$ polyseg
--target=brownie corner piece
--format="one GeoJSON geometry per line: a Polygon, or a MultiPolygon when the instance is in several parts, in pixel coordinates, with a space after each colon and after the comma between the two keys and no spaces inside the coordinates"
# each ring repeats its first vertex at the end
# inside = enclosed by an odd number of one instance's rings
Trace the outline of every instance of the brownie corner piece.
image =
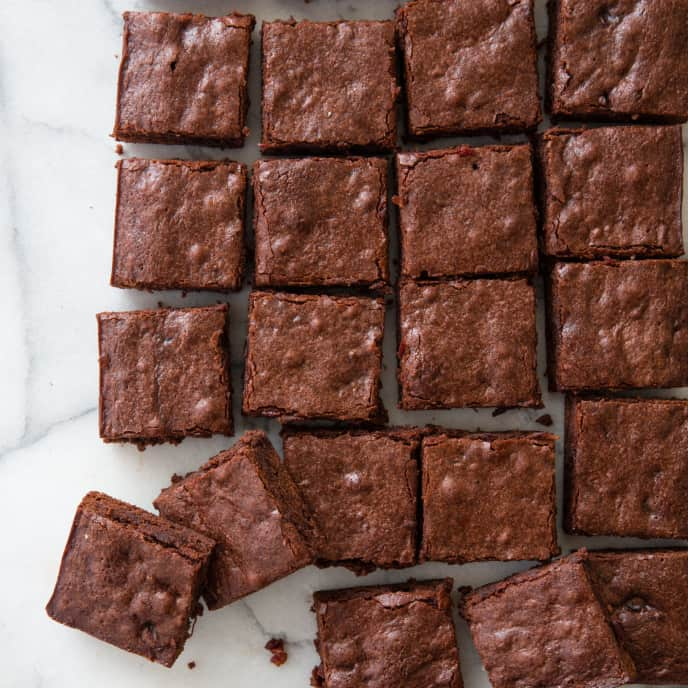
{"type": "Polygon", "coordinates": [[[264,22],[262,26],[262,130],[261,151],[268,153],[299,152],[388,152],[396,147],[396,102],[398,93],[393,21],[346,21],[318,22],[293,20],[264,22]]]}
{"type": "Polygon", "coordinates": [[[177,525],[101,493],[91,492],[85,496],[77,510],[64,552],[56,585],[46,610],[51,618],[118,647],[169,667],[182,651],[190,630],[190,623],[196,615],[199,594],[215,542],[196,532],[177,525]]]}
{"type": "Polygon", "coordinates": [[[210,609],[218,609],[275,581],[311,563],[313,559],[311,544],[316,536],[308,513],[291,478],[265,433],[261,431],[248,431],[234,446],[212,458],[200,468],[162,490],[154,503],[161,515],[172,521],[198,530],[218,543],[210,564],[203,596],[210,609]]]}
{"type": "Polygon", "coordinates": [[[113,134],[118,140],[136,142],[189,144],[228,147],[241,147],[247,134],[248,91],[247,84],[251,35],[256,19],[251,15],[231,14],[219,17],[161,12],[125,12],[122,53],[118,83],[116,117],[113,134]]]}

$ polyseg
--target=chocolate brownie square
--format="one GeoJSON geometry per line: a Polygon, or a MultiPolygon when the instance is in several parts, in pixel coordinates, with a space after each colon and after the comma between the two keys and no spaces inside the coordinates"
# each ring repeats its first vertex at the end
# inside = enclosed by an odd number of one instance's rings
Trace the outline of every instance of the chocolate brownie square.
{"type": "Polygon", "coordinates": [[[394,199],[399,207],[402,276],[413,278],[454,277],[464,275],[519,273],[533,273],[537,271],[536,212],[533,185],[532,154],[530,145],[507,146],[461,147],[424,153],[405,152],[397,155],[398,196],[394,199]]]}
{"type": "Polygon", "coordinates": [[[200,308],[172,308],[98,314],[100,381],[99,421],[101,438],[107,442],[134,442],[141,448],[148,444],[167,442],[177,443],[187,436],[206,437],[216,433],[233,435],[227,333],[228,305],[200,308]]]}
{"type": "Polygon", "coordinates": [[[439,282],[402,282],[399,292],[400,341],[398,355],[399,360],[400,406],[405,410],[439,408],[476,407],[540,407],[541,399],[536,370],[536,354],[535,289],[526,279],[477,279],[439,282]]]}
{"type": "Polygon", "coordinates": [[[219,454],[195,471],[162,490],[153,504],[164,517],[203,533],[218,543],[208,571],[208,578],[202,595],[211,610],[217,609],[259,589],[311,563],[313,559],[307,540],[312,538],[310,521],[294,484],[266,435],[259,431],[249,431],[230,449],[219,454]]]}
{"type": "Polygon", "coordinates": [[[254,163],[253,170],[255,252],[255,285],[260,286],[332,286],[383,287],[389,282],[387,215],[387,163],[385,159],[365,158],[305,158],[301,159],[263,160],[254,163]]]}
{"type": "Polygon", "coordinates": [[[613,126],[590,129],[551,129],[540,137],[539,154],[542,172],[543,252],[549,256],[590,259],[607,256],[677,256],[683,253],[681,213],[683,166],[683,153],[680,127],[613,126]]]}
{"type": "Polygon", "coordinates": [[[379,421],[385,417],[379,394],[385,309],[383,300],[374,298],[281,293],[254,291],[250,296],[247,347],[243,401],[243,412],[247,415],[278,417],[283,423],[293,420],[316,419],[356,422],[379,421]]]}
{"type": "Polygon", "coordinates": [[[116,118],[113,135],[121,141],[190,144],[230,147],[242,146],[248,131],[245,126],[248,107],[247,81],[251,35],[255,23],[254,16],[234,14],[218,17],[208,17],[198,14],[178,14],[159,12],[125,12],[122,54],[119,75],[116,118]]]}
{"type": "Polygon", "coordinates": [[[118,647],[169,667],[173,664],[182,651],[198,609],[198,598],[215,542],[202,535],[98,492],[89,492],[78,507],[64,552],[55,589],[46,609],[51,618],[118,647]]]}
{"type": "Polygon", "coordinates": [[[486,560],[546,560],[558,554],[556,527],[555,464],[555,436],[543,433],[521,433],[515,432],[474,434],[449,432],[423,438],[421,459],[423,518],[421,560],[457,563],[486,560]]]}
{"type": "Polygon", "coordinates": [[[381,431],[349,430],[342,431],[314,430],[285,431],[283,440],[285,464],[313,516],[320,538],[316,556],[320,565],[342,564],[361,574],[377,568],[394,568],[414,565],[416,561],[416,550],[419,431],[410,429],[397,429],[381,431]]]}
{"type": "Polygon", "coordinates": [[[313,595],[318,627],[317,647],[322,661],[313,673],[317,683],[325,688],[361,688],[372,686],[379,688],[461,688],[462,684],[454,625],[451,613],[451,579],[396,584],[317,592],[313,595]]]}
{"type": "Polygon", "coordinates": [[[536,40],[532,0],[443,0],[413,0],[397,10],[398,36],[404,59],[407,129],[409,136],[423,138],[456,134],[499,133],[534,130],[541,119],[538,91],[536,40]]]}
{"type": "Polygon", "coordinates": [[[688,119],[688,4],[683,0],[654,0],[650,2],[629,0],[549,0],[549,39],[547,92],[548,106],[554,118],[680,122],[688,119]]]}
{"type": "Polygon", "coordinates": [[[243,164],[230,162],[196,162],[177,160],[145,160],[132,158],[117,162],[118,183],[111,285],[116,287],[146,289],[217,290],[240,290],[244,271],[245,258],[243,225],[247,178],[246,168],[243,164]]]}
{"type": "Polygon", "coordinates": [[[688,385],[688,262],[667,260],[635,261],[555,264],[546,281],[548,314],[549,384],[552,391],[615,390],[632,388],[675,387],[688,385]]]}
{"type": "Polygon", "coordinates": [[[633,662],[618,644],[608,619],[596,596],[584,565],[584,554],[577,553],[547,565],[514,575],[497,583],[478,588],[463,599],[460,610],[469,625],[472,636],[493,688],[513,688],[529,686],[575,686],[579,688],[609,688],[634,681],[635,673],[633,662]]]}
{"type": "Polygon", "coordinates": [[[317,22],[292,20],[264,22],[262,26],[262,151],[266,153],[336,151],[383,152],[391,150],[396,146],[396,101],[398,93],[393,21],[347,21],[317,22]]]}
{"type": "Polygon", "coordinates": [[[688,538],[688,400],[668,399],[577,398],[569,397],[566,409],[566,454],[565,527],[568,532],[590,535],[630,536],[644,538],[688,538]]]}
{"type": "Polygon", "coordinates": [[[600,599],[609,611],[613,626],[622,644],[635,663],[638,683],[653,684],[688,684],[688,572],[688,550],[657,550],[590,552],[587,564],[593,584],[600,599]]]}

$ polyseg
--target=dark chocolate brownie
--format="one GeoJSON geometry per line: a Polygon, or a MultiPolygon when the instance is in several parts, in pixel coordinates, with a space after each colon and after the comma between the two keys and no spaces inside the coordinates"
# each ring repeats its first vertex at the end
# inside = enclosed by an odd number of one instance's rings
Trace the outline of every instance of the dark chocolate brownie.
{"type": "Polygon", "coordinates": [[[397,86],[393,21],[349,21],[317,22],[292,20],[262,23],[262,151],[269,153],[296,151],[389,151],[396,146],[396,112],[397,86]]]}
{"type": "Polygon", "coordinates": [[[638,120],[680,122],[688,118],[688,3],[682,0],[549,0],[550,19],[547,90],[548,107],[554,119],[638,120]]]}
{"type": "Polygon", "coordinates": [[[118,162],[118,185],[111,285],[141,289],[223,290],[238,290],[241,286],[245,263],[243,225],[247,178],[246,168],[243,164],[230,162],[194,162],[178,160],[155,160],[127,159],[118,162]]]}
{"type": "Polygon", "coordinates": [[[605,256],[677,256],[683,253],[681,213],[683,165],[681,127],[614,126],[591,129],[553,129],[543,134],[540,140],[539,151],[542,172],[543,252],[550,256],[584,258],[588,259],[605,256]]]}
{"type": "Polygon", "coordinates": [[[536,213],[533,186],[532,154],[530,145],[509,146],[461,147],[424,153],[405,152],[397,155],[398,196],[394,199],[399,207],[401,246],[401,272],[403,276],[416,278],[508,273],[531,273],[537,271],[536,213]]]}
{"type": "Polygon", "coordinates": [[[411,429],[397,429],[381,431],[347,430],[340,431],[287,431],[284,435],[285,464],[313,516],[320,538],[316,555],[321,565],[344,564],[358,573],[366,573],[375,568],[393,568],[413,565],[416,561],[416,549],[419,431],[411,429]]]}
{"type": "Polygon", "coordinates": [[[175,482],[161,492],[153,504],[164,517],[192,528],[214,539],[218,544],[211,562],[203,595],[210,609],[217,609],[261,588],[311,563],[314,559],[306,540],[312,539],[311,524],[295,486],[265,434],[259,431],[249,431],[230,449],[212,458],[198,470],[175,482]]]}
{"type": "Polygon", "coordinates": [[[404,409],[452,408],[474,406],[490,407],[541,406],[541,401],[536,369],[535,289],[526,279],[474,279],[433,283],[405,281],[401,283],[399,298],[400,339],[398,356],[399,360],[400,406],[404,409]]]}
{"type": "Polygon", "coordinates": [[[199,308],[180,308],[102,313],[98,314],[100,381],[100,435],[106,442],[127,441],[143,446],[163,442],[177,442],[187,436],[205,437],[217,433],[232,435],[231,386],[226,328],[228,316],[228,305],[199,308]]]}
{"type": "Polygon", "coordinates": [[[637,550],[639,551],[590,552],[587,564],[596,592],[609,611],[614,628],[622,644],[636,664],[638,683],[653,684],[688,684],[688,550],[637,550]]]}
{"type": "Polygon", "coordinates": [[[688,400],[603,398],[581,399],[567,398],[566,418],[566,490],[564,526],[568,532],[590,535],[609,535],[651,538],[688,538],[688,400]]]}
{"type": "Polygon", "coordinates": [[[243,401],[243,412],[248,415],[278,417],[283,422],[302,419],[319,419],[356,422],[383,420],[384,412],[379,395],[385,306],[382,299],[355,297],[295,294],[255,291],[250,295],[249,320],[243,401]]]}
{"type": "Polygon", "coordinates": [[[556,437],[545,433],[519,433],[515,432],[474,434],[454,433],[424,437],[421,456],[422,474],[423,527],[421,560],[460,563],[484,560],[547,560],[559,553],[556,530],[555,463],[554,445],[556,437]]]}
{"type": "Polygon", "coordinates": [[[363,158],[306,158],[257,161],[253,167],[255,253],[256,262],[255,281],[256,286],[346,286],[381,287],[389,282],[387,251],[387,163],[385,159],[363,158]]]}
{"type": "Polygon", "coordinates": [[[318,627],[318,639],[316,643],[322,662],[314,673],[324,688],[401,688],[461,688],[462,683],[451,608],[451,579],[396,584],[317,592],[313,595],[318,627]]]}
{"type": "Polygon", "coordinates": [[[251,35],[255,21],[253,16],[235,14],[219,17],[207,17],[197,14],[177,14],[157,12],[125,12],[122,55],[119,76],[116,118],[113,135],[121,141],[165,143],[179,143],[229,147],[242,146],[248,131],[245,126],[248,106],[247,81],[251,35]]]}
{"type": "Polygon", "coordinates": [[[407,128],[410,136],[424,138],[439,135],[513,132],[534,130],[541,118],[538,88],[536,42],[532,0],[443,0],[413,0],[397,10],[398,35],[404,58],[407,128]]]}
{"type": "Polygon", "coordinates": [[[197,614],[199,592],[204,581],[208,563],[215,543],[202,535],[98,492],[91,492],[85,496],[77,510],[63,556],[55,589],[46,609],[49,616],[59,622],[90,634],[104,641],[169,667],[179,656],[190,633],[190,623],[197,614]]]}
{"type": "Polygon", "coordinates": [[[554,266],[546,281],[548,292],[548,317],[549,379],[550,389],[572,391],[683,386],[688,384],[688,262],[667,260],[583,263],[559,263],[554,266]]]}
{"type": "Polygon", "coordinates": [[[566,686],[580,688],[609,688],[634,681],[635,675],[633,663],[617,642],[609,621],[595,594],[584,565],[584,554],[577,553],[547,565],[514,575],[499,582],[479,588],[464,598],[460,610],[469,625],[474,642],[486,669],[493,688],[512,688],[566,686]]]}

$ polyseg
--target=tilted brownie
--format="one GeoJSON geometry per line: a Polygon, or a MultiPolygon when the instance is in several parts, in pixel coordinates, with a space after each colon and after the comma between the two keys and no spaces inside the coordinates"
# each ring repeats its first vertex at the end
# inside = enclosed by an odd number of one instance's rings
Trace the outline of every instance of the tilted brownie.
{"type": "Polygon", "coordinates": [[[590,552],[587,563],[593,584],[600,599],[609,611],[613,626],[622,644],[633,660],[637,669],[637,682],[648,684],[688,684],[688,567],[688,550],[656,550],[590,552]]]}
{"type": "Polygon", "coordinates": [[[266,153],[336,151],[387,152],[396,146],[396,104],[397,94],[394,25],[392,21],[349,21],[317,22],[287,21],[263,22],[262,29],[262,134],[261,150],[266,153]]]}
{"type": "Polygon", "coordinates": [[[283,422],[308,419],[319,419],[354,422],[379,421],[385,417],[379,394],[385,309],[383,300],[376,298],[296,294],[254,291],[250,296],[247,347],[243,400],[243,412],[247,415],[277,417],[283,422]]]}
{"type": "Polygon", "coordinates": [[[230,449],[219,454],[195,471],[165,488],[153,503],[164,517],[203,533],[218,543],[210,565],[203,596],[210,610],[218,609],[283,577],[311,563],[314,559],[306,540],[312,539],[310,522],[295,486],[265,434],[259,431],[249,431],[230,449]]]}
{"type": "Polygon", "coordinates": [[[536,371],[535,289],[526,279],[475,279],[440,282],[402,282],[399,292],[399,357],[400,407],[407,410],[436,408],[477,407],[540,407],[541,400],[536,371]]]}
{"type": "Polygon", "coordinates": [[[633,662],[619,645],[604,610],[597,599],[584,565],[585,554],[577,553],[544,566],[511,576],[497,583],[478,588],[463,599],[460,611],[469,624],[470,631],[493,688],[515,688],[555,686],[575,686],[581,688],[609,688],[634,681],[635,673],[633,662]]]}
{"type": "Polygon", "coordinates": [[[366,573],[377,567],[388,568],[411,566],[416,562],[417,528],[418,458],[420,436],[417,430],[400,428],[381,431],[355,430],[310,430],[285,431],[283,440],[285,464],[311,512],[320,536],[316,556],[320,565],[343,564],[358,573],[366,573]]]}
{"type": "Polygon", "coordinates": [[[683,164],[683,153],[680,127],[613,126],[590,129],[551,129],[540,137],[539,153],[542,179],[542,205],[543,219],[542,248],[546,255],[566,258],[592,258],[608,256],[677,256],[683,253],[681,213],[683,164]]]}
{"type": "Polygon", "coordinates": [[[395,585],[386,585],[315,592],[313,609],[317,616],[318,636],[316,643],[322,664],[314,670],[313,684],[327,688],[401,688],[462,688],[462,683],[454,625],[451,612],[451,578],[395,585]]]}
{"type": "Polygon", "coordinates": [[[546,278],[548,319],[548,376],[551,391],[567,390],[579,392],[584,390],[675,387],[688,385],[688,262],[667,260],[634,261],[556,264],[546,278]]]}
{"type": "Polygon", "coordinates": [[[199,308],[171,308],[98,314],[100,381],[99,421],[101,438],[107,442],[134,442],[141,448],[148,444],[167,442],[177,443],[187,436],[206,437],[215,433],[232,435],[231,384],[227,335],[228,305],[199,308]]]}
{"type": "Polygon", "coordinates": [[[118,185],[111,284],[116,287],[146,289],[217,290],[240,290],[244,271],[245,256],[243,227],[247,179],[246,167],[241,163],[208,161],[198,162],[175,160],[145,160],[132,158],[118,161],[118,185]]]}
{"type": "Polygon", "coordinates": [[[586,399],[571,397],[567,399],[566,416],[565,528],[568,532],[589,535],[609,535],[648,538],[688,538],[688,400],[649,398],[628,399],[618,398],[596,398],[586,399]]]}
{"type": "Polygon", "coordinates": [[[443,0],[414,0],[397,9],[397,29],[404,60],[407,130],[412,137],[425,138],[444,135],[530,131],[542,120],[538,92],[536,40],[532,0],[443,0]]]}
{"type": "Polygon", "coordinates": [[[304,158],[257,161],[253,167],[255,255],[255,285],[260,286],[342,286],[383,287],[389,282],[387,214],[387,163],[385,159],[367,158],[304,158]]]}
{"type": "Polygon", "coordinates": [[[200,534],[98,492],[89,492],[79,504],[64,552],[55,589],[46,609],[49,616],[56,621],[80,630],[118,647],[169,667],[173,664],[182,651],[198,609],[198,601],[214,542],[200,534]]]}
{"type": "Polygon", "coordinates": [[[121,141],[190,144],[230,147],[242,146],[247,133],[246,120],[248,105],[247,82],[251,36],[255,21],[254,16],[234,14],[218,17],[208,17],[198,14],[178,14],[158,12],[125,12],[122,54],[119,75],[116,117],[113,135],[121,141]]]}
{"type": "Polygon", "coordinates": [[[549,42],[547,92],[548,106],[555,119],[639,120],[673,122],[685,121],[688,117],[688,6],[685,0],[655,0],[648,2],[633,0],[549,0],[549,42]]]}
{"type": "Polygon", "coordinates": [[[554,444],[556,437],[545,433],[466,433],[450,431],[423,438],[421,458],[423,518],[421,560],[457,563],[486,560],[546,560],[558,554],[556,527],[555,460],[554,444]]]}
{"type": "Polygon", "coordinates": [[[397,155],[398,196],[394,199],[399,207],[401,247],[401,272],[404,277],[418,278],[507,273],[532,273],[537,271],[536,211],[534,197],[531,147],[527,145],[509,146],[460,147],[423,153],[405,152],[397,155]]]}

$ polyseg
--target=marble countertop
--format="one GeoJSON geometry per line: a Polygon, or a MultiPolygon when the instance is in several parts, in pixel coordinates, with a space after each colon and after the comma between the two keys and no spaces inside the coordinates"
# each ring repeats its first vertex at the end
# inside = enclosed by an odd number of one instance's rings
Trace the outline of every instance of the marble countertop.
{"type": "MultiPolygon", "coordinates": [[[[526,562],[507,564],[431,565],[357,578],[348,570],[308,568],[220,611],[203,615],[176,666],[171,671],[48,620],[45,610],[76,505],[87,490],[98,489],[148,509],[171,474],[191,470],[233,441],[223,438],[184,441],[180,446],[153,447],[141,454],[134,446],[103,445],[98,436],[96,312],[168,305],[198,305],[216,302],[219,295],[148,294],[109,288],[115,184],[115,142],[109,137],[114,117],[116,78],[121,42],[121,12],[128,9],[183,11],[223,14],[234,9],[255,14],[258,20],[280,18],[390,18],[396,0],[313,0],[140,0],[4,0],[0,5],[3,34],[0,43],[0,288],[3,315],[0,342],[0,570],[0,687],[158,686],[289,687],[308,686],[311,669],[318,661],[313,645],[315,622],[310,610],[312,591],[319,589],[450,575],[458,586],[484,584],[531,565],[526,562]],[[289,659],[283,667],[272,666],[263,644],[273,635],[285,638],[289,659]]],[[[400,413],[396,408],[394,321],[390,312],[385,341],[384,399],[393,424],[433,423],[462,428],[544,430],[533,421],[545,411],[555,419],[552,431],[562,435],[563,396],[544,393],[546,410],[514,410],[493,418],[490,410],[400,413]]],[[[255,43],[252,54],[250,137],[244,149],[229,152],[193,147],[124,144],[124,156],[201,158],[229,156],[249,163],[259,157],[259,49],[255,43]]],[[[471,688],[490,686],[463,622],[457,620],[464,683],[471,688]]],[[[239,355],[244,346],[247,292],[227,297],[232,306],[232,351],[239,355]]],[[[267,429],[278,444],[277,423],[240,418],[240,400],[234,393],[236,433],[253,426],[267,429]]],[[[602,546],[616,541],[606,538],[575,538],[559,533],[563,552],[583,545],[602,546]]],[[[543,0],[536,0],[539,36],[547,32],[543,0]]],[[[544,373],[544,326],[540,306],[540,372],[544,373]]],[[[233,360],[235,391],[240,389],[241,358],[233,360]]],[[[561,480],[561,446],[558,442],[558,473],[561,480]]],[[[443,140],[433,146],[446,146],[458,140],[443,140]]]]}

